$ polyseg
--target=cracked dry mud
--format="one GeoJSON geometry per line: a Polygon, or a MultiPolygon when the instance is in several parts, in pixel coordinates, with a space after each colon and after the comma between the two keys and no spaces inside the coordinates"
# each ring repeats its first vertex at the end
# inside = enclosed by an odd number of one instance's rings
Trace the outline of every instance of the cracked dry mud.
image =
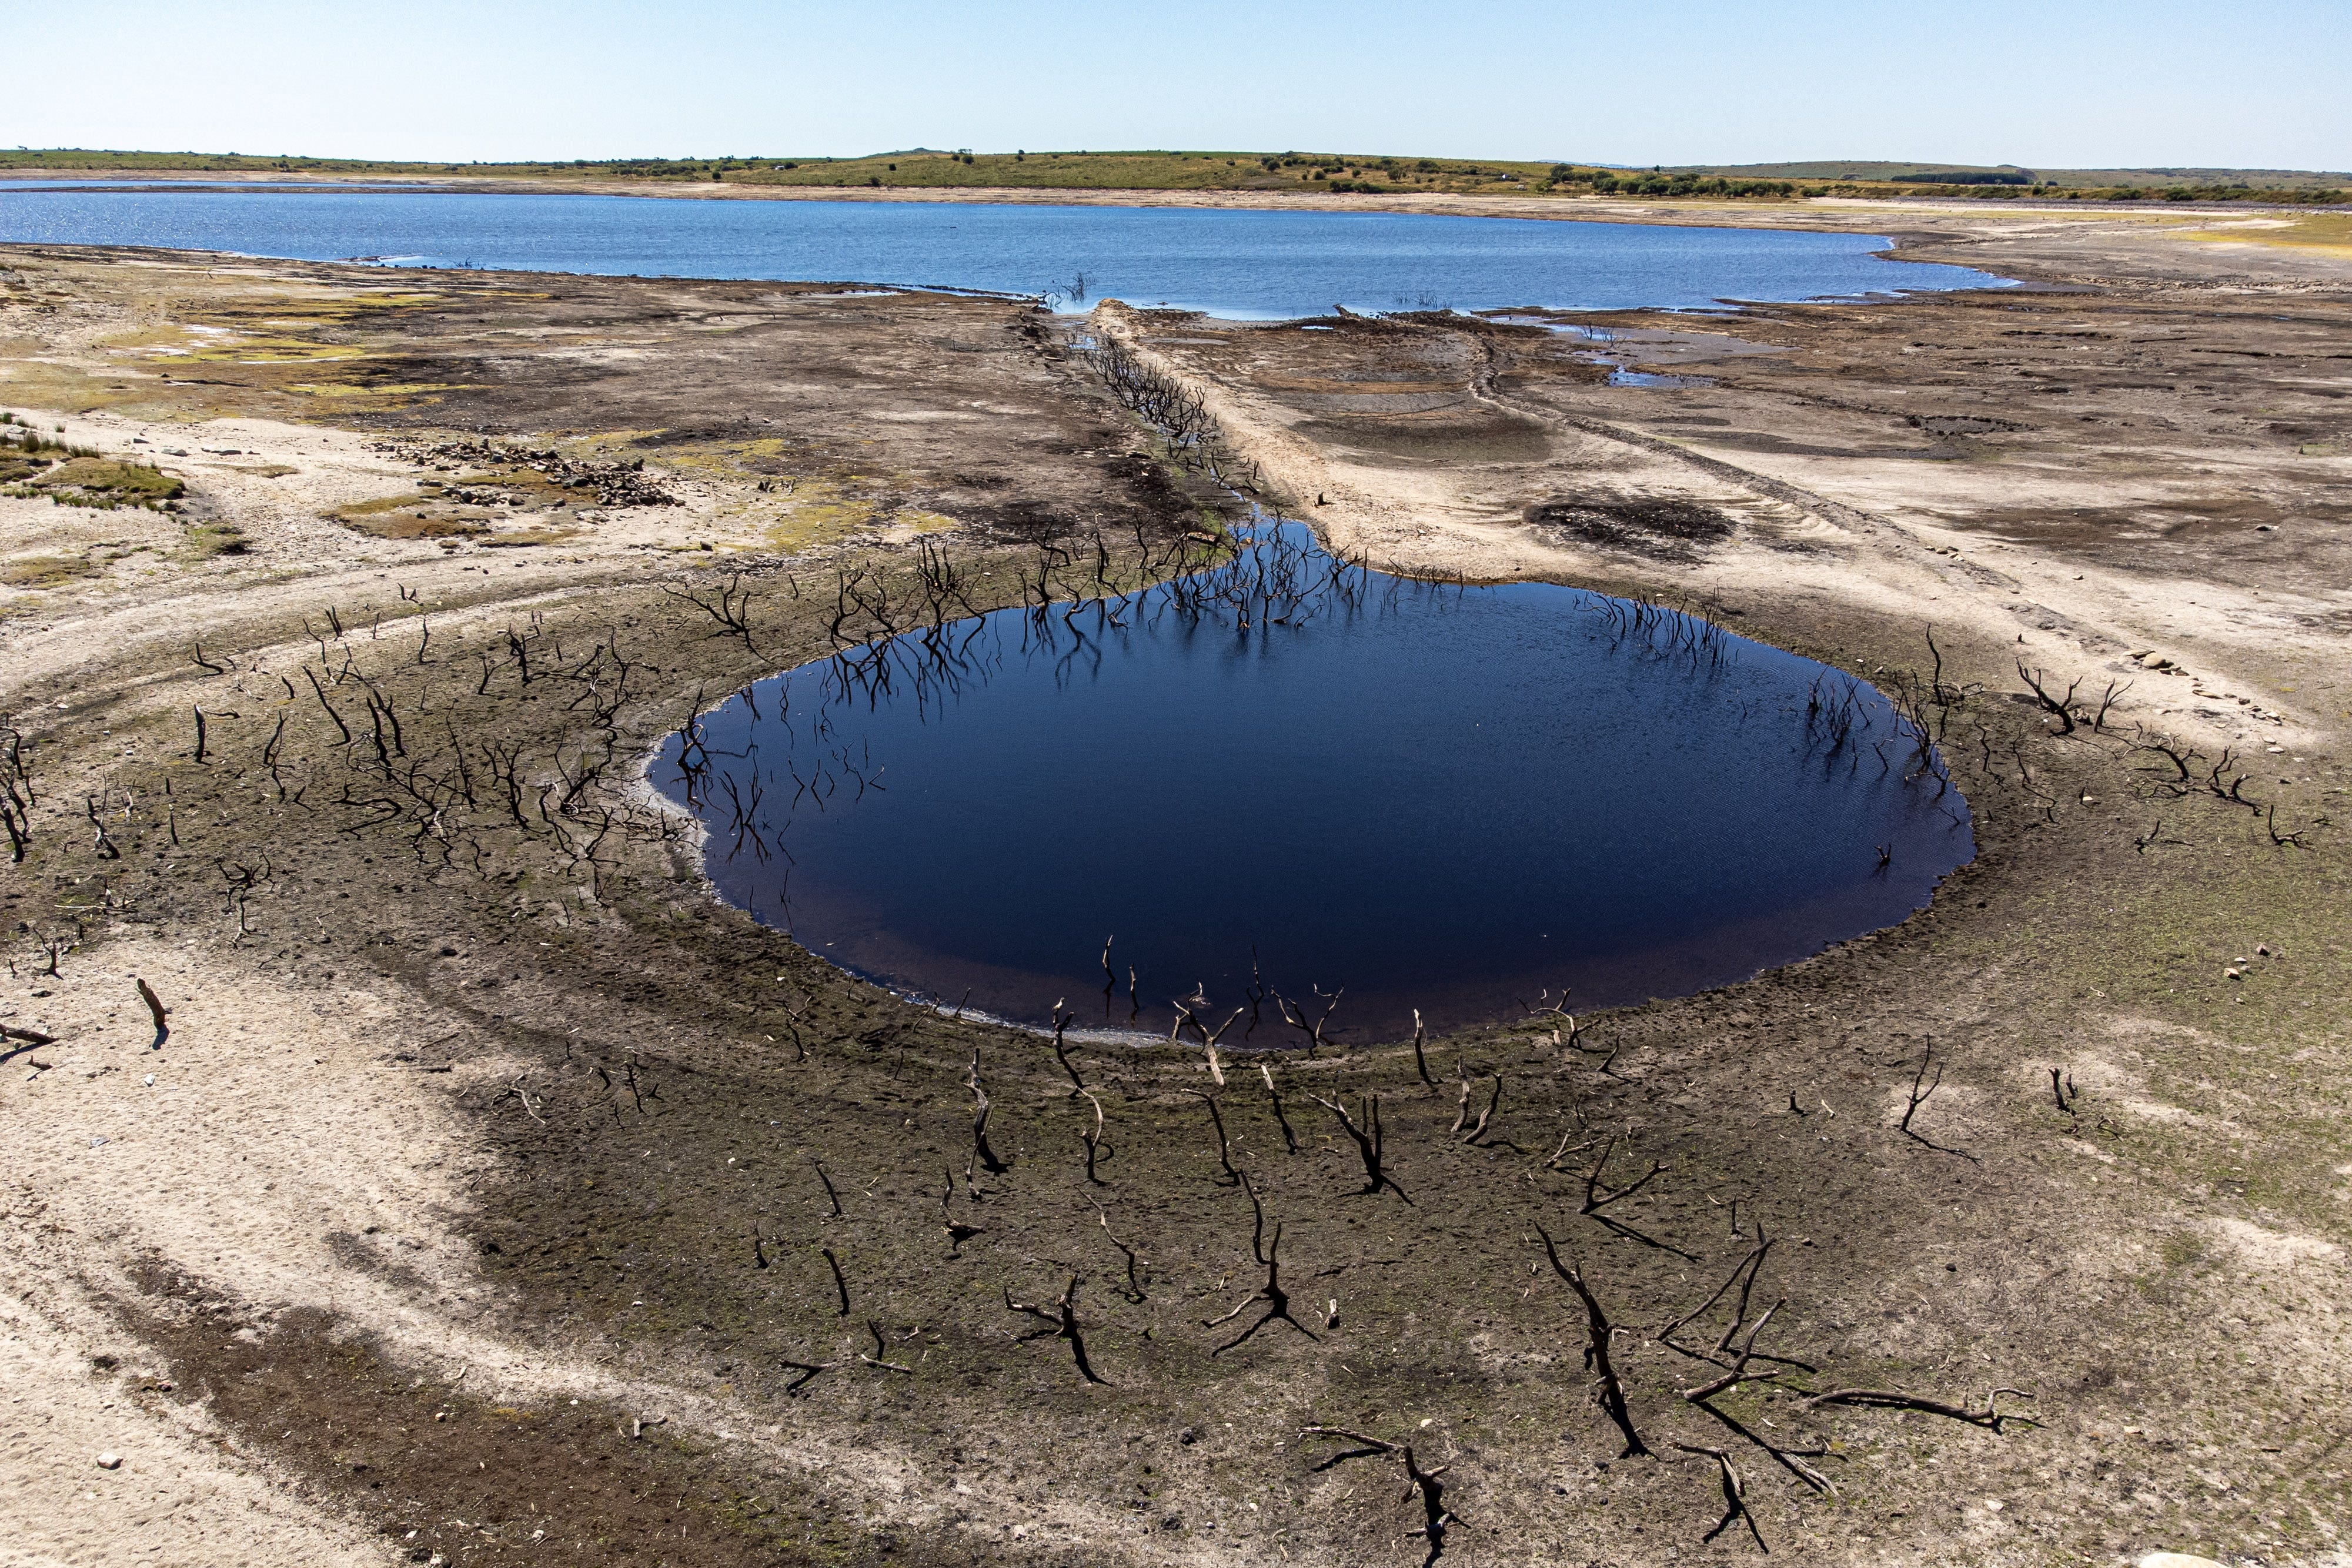
{"type": "Polygon", "coordinates": [[[2346,768],[2352,282],[2329,251],[2219,247],[2129,225],[1966,215],[1914,222],[1907,254],[1991,267],[2038,288],[1685,317],[1584,318],[1612,340],[1457,318],[1238,326],[1102,307],[1085,326],[1191,386],[1272,495],[1347,551],[1423,574],[1546,578],[1669,598],[1927,701],[1981,848],[1914,920],[1734,988],[1598,1016],[1542,1013],[1426,1045],[1370,1044],[1207,1067],[1197,1050],[1071,1047],[1096,1118],[1044,1040],[910,1006],[850,979],[706,894],[696,835],[648,802],[638,765],[701,702],[830,648],[837,574],[866,564],[917,592],[918,544],[947,551],[975,604],[1020,601],[1045,541],[1100,534],[1125,581],[1232,512],[1095,380],[1067,323],[1003,302],[808,286],[445,274],[18,246],[0,256],[0,409],[184,481],[172,512],[0,498],[0,559],[71,562],[7,578],[0,686],[26,848],[8,868],[0,1102],[13,1155],[1,1254],[8,1552],[25,1563],[1691,1563],[1754,1553],[1735,1493],[1774,1553],[1809,1562],[2112,1563],[2166,1547],[2249,1563],[2336,1562],[2347,1515],[2346,768]],[[1596,1311],[1640,1453],[1629,1457],[1587,1356],[1596,1311]],[[1364,1127],[1379,1097],[1382,1184],[1328,1100],[1364,1127]],[[730,583],[752,594],[740,635],[704,609],[730,583]],[[974,1078],[1001,1172],[973,1158],[974,1078]],[[1695,383],[1611,385],[1612,363],[1695,383]]]}

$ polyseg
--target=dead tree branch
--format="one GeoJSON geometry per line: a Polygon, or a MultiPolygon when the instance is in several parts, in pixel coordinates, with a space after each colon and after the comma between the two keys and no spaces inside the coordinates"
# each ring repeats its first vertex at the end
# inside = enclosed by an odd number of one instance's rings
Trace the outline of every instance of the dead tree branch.
{"type": "Polygon", "coordinates": [[[1215,1133],[1223,1174],[1218,1180],[1218,1185],[1230,1186],[1239,1185],[1242,1178],[1231,1163],[1228,1142],[1216,1098],[1211,1092],[1188,1089],[1187,1092],[1201,1098],[1206,1106],[1215,1133]]]}
{"type": "Polygon", "coordinates": [[[1264,1233],[1264,1212],[1253,1187],[1244,1177],[1241,1185],[1251,1199],[1257,1224],[1253,1241],[1253,1254],[1267,1272],[1263,1286],[1222,1317],[1203,1321],[1202,1327],[1214,1327],[1231,1321],[1255,1303],[1264,1302],[1267,1310],[1236,1337],[1213,1349],[1211,1356],[1220,1355],[1247,1341],[1271,1322],[1283,1321],[1312,1341],[1318,1339],[1291,1314],[1288,1292],[1280,1284],[1278,1255],[1283,1226],[1276,1223],[1270,1246],[1259,1246],[1264,1233]]]}
{"type": "Polygon", "coordinates": [[[850,1295],[842,1269],[834,1252],[829,1249],[821,1249],[822,1255],[828,1263],[838,1295],[839,1304],[836,1315],[845,1317],[850,1313],[850,1295]]]}
{"type": "Polygon", "coordinates": [[[137,991],[149,1010],[154,1028],[151,1049],[161,1050],[168,1040],[170,1032],[167,1022],[169,1011],[152,987],[142,977],[133,977],[137,991]]]}
{"type": "Polygon", "coordinates": [[[2021,657],[2016,660],[2017,672],[2038,706],[2061,722],[2061,735],[2072,735],[2077,723],[2071,706],[2082,683],[2079,677],[2069,685],[2063,696],[2053,696],[2048,687],[2049,676],[2040,668],[2029,669],[2021,657]]]}
{"type": "Polygon", "coordinates": [[[1015,1336],[1020,1343],[1045,1336],[1065,1339],[1070,1343],[1077,1368],[1088,1384],[1109,1385],[1091,1367],[1075,1312],[1074,1296],[1082,1280],[1074,1274],[1062,1295],[1047,1307],[1014,1301],[1006,1288],[1003,1298],[1008,1310],[1028,1315],[1047,1326],[1015,1336]]]}
{"type": "Polygon", "coordinates": [[[1898,1131],[1926,1147],[1963,1158],[1973,1164],[1979,1163],[1974,1155],[1963,1150],[1936,1144],[1911,1127],[1912,1120],[1940,1086],[1943,1074],[1942,1064],[1934,1061],[1932,1040],[1930,1036],[1927,1041],[1921,1063],[1910,1091],[1906,1109],[1898,1124],[1898,1131]],[[1933,1079],[1928,1078],[1932,1066],[1933,1079]]]}
{"type": "Polygon", "coordinates": [[[1578,1270],[1563,1263],[1553,1240],[1539,1224],[1536,1226],[1548,1259],[1556,1274],[1574,1291],[1586,1312],[1588,1339],[1583,1365],[1596,1379],[1595,1401],[1618,1428],[1625,1442],[1620,1458],[1651,1454],[1633,1422],[1622,1386],[1611,1353],[1616,1329],[1578,1270]]]}
{"type": "Polygon", "coordinates": [[[1769,1548],[1745,1500],[1743,1485],[1727,1452],[1719,1448],[1696,1446],[1676,1442],[1673,1446],[1682,1452],[1711,1458],[1717,1462],[1725,1508],[1723,1517],[1702,1537],[1703,1542],[1711,1542],[1736,1521],[1745,1522],[1759,1551],[1769,1554],[1769,1548]]]}
{"type": "Polygon", "coordinates": [[[1360,1109],[1364,1118],[1360,1124],[1339,1101],[1309,1093],[1310,1097],[1333,1113],[1359,1150],[1367,1180],[1361,1195],[1377,1195],[1384,1186],[1411,1206],[1412,1200],[1386,1170],[1383,1161],[1384,1135],[1381,1118],[1379,1095],[1370,1093],[1360,1097],[1360,1109]]]}
{"type": "Polygon", "coordinates": [[[858,1358],[860,1362],[883,1371],[912,1375],[914,1369],[904,1364],[891,1362],[887,1359],[887,1349],[878,1321],[869,1319],[868,1327],[875,1347],[875,1354],[869,1355],[859,1352],[858,1358]]]}
{"type": "Polygon", "coordinates": [[[973,1047],[966,1082],[974,1098],[973,1126],[973,1151],[967,1166],[966,1178],[968,1188],[973,1186],[971,1161],[975,1161],[992,1176],[1001,1175],[1011,1168],[996,1155],[989,1145],[986,1134],[992,1105],[982,1083],[978,1070],[979,1048],[973,1047]]]}
{"type": "Polygon", "coordinates": [[[1815,1408],[1824,1405],[1913,1410],[1942,1416],[2001,1432],[2009,1421],[2037,1427],[2041,1423],[2013,1412],[2001,1412],[1996,1403],[2003,1393],[2020,1398],[2033,1399],[2032,1393],[2007,1387],[1996,1387],[1989,1393],[1986,1406],[1981,1410],[1897,1392],[1855,1388],[1841,1389],[1808,1396],[1801,1402],[1804,1408],[1815,1408]]]}

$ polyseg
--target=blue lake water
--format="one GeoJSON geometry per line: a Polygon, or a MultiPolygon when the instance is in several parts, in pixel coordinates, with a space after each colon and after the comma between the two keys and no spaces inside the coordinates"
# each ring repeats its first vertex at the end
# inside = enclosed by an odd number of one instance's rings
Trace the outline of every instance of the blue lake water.
{"type": "Polygon", "coordinates": [[[187,190],[0,182],[0,241],[151,246],[295,258],[601,274],[928,285],[1055,296],[1065,308],[1104,298],[1196,308],[1235,319],[1284,319],[1349,309],[1704,308],[1724,299],[1763,301],[1999,286],[2003,280],[1967,267],[1887,260],[1887,240],[1872,235],[1352,212],[801,200],[773,201],[302,189],[187,190]]]}
{"type": "Polygon", "coordinates": [[[1544,991],[1578,1009],[1689,992],[1740,978],[1904,918],[1974,852],[1969,808],[1878,692],[1850,676],[1681,616],[1555,585],[1441,587],[1342,567],[1286,523],[1227,566],[1119,601],[1000,611],[783,673],[719,706],[656,758],[652,781],[709,824],[708,872],[725,896],[838,965],[899,989],[1034,1023],[1066,998],[1084,1024],[1167,1033],[1181,997],[1213,1027],[1254,1002],[1224,1043],[1290,1044],[1273,992],[1313,1011],[1341,990],[1331,1038],[1399,1038],[1420,1009],[1433,1028],[1512,1016],[1544,991]],[[1105,991],[1105,937],[1118,984],[1105,991]]]}

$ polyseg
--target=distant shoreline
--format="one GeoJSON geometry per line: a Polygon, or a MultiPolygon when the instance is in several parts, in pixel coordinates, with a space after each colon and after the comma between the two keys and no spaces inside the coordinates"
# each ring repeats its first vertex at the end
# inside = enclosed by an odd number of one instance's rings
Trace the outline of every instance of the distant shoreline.
{"type": "Polygon", "coordinates": [[[197,179],[180,170],[27,169],[0,172],[0,194],[16,186],[47,183],[224,190],[255,187],[384,187],[425,193],[598,195],[646,199],[929,203],[982,205],[1057,205],[1330,212],[1372,212],[1675,226],[1800,228],[1864,234],[1883,233],[1886,225],[1865,221],[1872,213],[1904,218],[1946,214],[1979,219],[2006,216],[2227,218],[2282,212],[2307,214],[2312,209],[2290,204],[2011,200],[1990,208],[1981,201],[1931,197],[1675,198],[1670,200],[1599,196],[1217,190],[1047,188],[990,186],[820,186],[679,182],[656,189],[637,181],[520,179],[501,176],[226,172],[197,179]]]}

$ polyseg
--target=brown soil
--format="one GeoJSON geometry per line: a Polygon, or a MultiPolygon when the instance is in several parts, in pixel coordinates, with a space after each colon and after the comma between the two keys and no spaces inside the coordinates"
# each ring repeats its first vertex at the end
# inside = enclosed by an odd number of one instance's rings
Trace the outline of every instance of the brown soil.
{"type": "Polygon", "coordinates": [[[636,762],[712,692],[828,651],[839,574],[867,566],[919,600],[915,540],[945,548],[975,604],[1017,601],[1043,539],[1099,532],[1123,580],[1213,523],[1214,494],[1171,465],[1035,314],[1003,302],[740,285],[435,275],[34,250],[8,254],[0,399],[110,453],[152,450],[190,491],[178,517],[0,500],[0,556],[96,563],[9,591],[5,701],[36,799],[4,910],[16,930],[0,1103],[18,1156],[0,1249],[23,1387],[1,1458],[24,1550],[181,1562],[563,1556],[645,1562],[1420,1563],[1432,1550],[1401,1458],[1302,1434],[1329,1425],[1405,1446],[1437,1479],[1448,1559],[1684,1563],[1751,1552],[1740,1526],[1716,1536],[1722,1448],[1774,1552],[1810,1562],[2115,1562],[2163,1546],[2261,1563],[2329,1562],[2345,1522],[2346,1025],[2344,461],[2346,287],[2326,272],[2195,287],[2197,256],[2038,239],[1991,225],[1979,259],[2084,288],[1618,322],[1698,366],[1711,387],[1609,387],[1580,339],[1426,318],[1311,333],[1101,310],[1095,320],[1203,389],[1230,444],[1344,548],[1425,572],[1547,577],[1707,602],[1735,628],[1918,694],[1978,817],[1980,855],[1915,920],[1735,988],[1597,1017],[1542,1013],[1427,1046],[1428,1085],[1406,1045],[1208,1067],[1194,1051],[1076,1049],[1110,1150],[1089,1182],[1080,1136],[1097,1123],[1043,1041],[885,997],[706,896],[695,835],[644,799],[636,762]],[[1609,1316],[1640,1457],[1594,1403],[1585,1309],[1545,1254],[1547,1231],[1609,1316]],[[490,536],[373,539],[329,517],[397,497],[386,512],[497,516],[490,536]],[[608,505],[530,467],[530,451],[640,472],[673,504],[608,505]],[[1802,1398],[1791,1390],[1887,1389],[1978,1408],[2000,1386],[2000,1426],[1802,1398]],[[1372,1194],[1343,1124],[1309,1094],[1381,1109],[1394,1186],[1372,1194]],[[2017,659],[2089,693],[2131,682],[2101,729],[2036,706],[2017,659]],[[1722,1378],[1738,1298],[1769,1362],[1700,1406],[1677,1392],[1722,1378]],[[1261,1314],[1254,1193],[1293,1316],[1223,1349],[1261,1314]],[[1069,1290],[1098,1385],[1024,1312],[1069,1290]],[[1670,1334],[1769,1236],[1758,1280],[1670,1334]],[[971,1162],[975,1070],[1001,1172],[971,1162]],[[1197,1090],[1215,1090],[1241,1186],[1227,1175],[1197,1090]],[[252,548],[212,554],[187,536],[226,525],[252,548]],[[173,1010],[160,1051],[134,974],[173,1010]],[[705,607],[750,588],[742,633],[705,607]],[[2197,749],[2189,777],[2137,740],[2197,749]]]}

